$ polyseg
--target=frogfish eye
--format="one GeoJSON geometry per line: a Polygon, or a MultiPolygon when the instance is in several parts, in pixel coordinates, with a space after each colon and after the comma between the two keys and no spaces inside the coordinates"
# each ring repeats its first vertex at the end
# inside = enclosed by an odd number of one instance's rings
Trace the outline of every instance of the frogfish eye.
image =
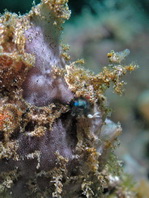
{"type": "Polygon", "coordinates": [[[87,115],[89,112],[90,108],[90,104],[88,100],[82,97],[78,97],[80,98],[76,98],[70,102],[70,108],[72,117],[73,116],[87,116],[87,115]]]}

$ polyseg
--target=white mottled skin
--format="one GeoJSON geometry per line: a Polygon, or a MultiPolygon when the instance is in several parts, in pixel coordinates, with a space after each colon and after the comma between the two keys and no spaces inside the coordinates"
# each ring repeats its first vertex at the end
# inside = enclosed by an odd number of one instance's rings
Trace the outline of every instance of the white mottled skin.
{"type": "MultiPolygon", "coordinates": [[[[99,168],[99,172],[103,168],[107,161],[109,148],[105,143],[110,141],[111,145],[120,132],[120,127],[108,120],[105,120],[105,113],[101,103],[96,103],[92,105],[88,115],[78,115],[72,116],[72,111],[71,106],[68,112],[62,114],[59,118],[55,119],[51,129],[50,120],[48,124],[41,121],[31,118],[35,116],[41,115],[40,108],[34,108],[39,111],[32,112],[32,108],[28,108],[24,115],[20,116],[20,127],[13,132],[12,141],[16,140],[18,147],[17,153],[20,159],[16,161],[10,158],[0,160],[0,173],[5,171],[9,173],[14,170],[17,171],[17,176],[12,179],[10,174],[10,187],[8,187],[8,198],[11,193],[12,198],[34,198],[38,197],[49,198],[55,197],[72,198],[84,197],[83,193],[88,189],[96,193],[99,191],[101,182],[98,184],[94,168],[99,168]],[[45,134],[41,136],[29,136],[37,130],[40,126],[45,128],[45,134]],[[53,183],[53,177],[60,178],[57,183],[53,183]],[[89,183],[86,189],[83,189],[84,182],[89,183]],[[55,196],[54,192],[58,192],[58,196],[55,196]],[[92,180],[92,188],[89,187],[92,180]],[[61,187],[64,190],[61,192],[61,187]]],[[[53,25],[56,20],[47,7],[47,3],[41,3],[28,15],[30,22],[30,27],[24,33],[26,39],[25,52],[35,55],[35,64],[28,73],[23,85],[23,98],[32,105],[48,107],[51,102],[69,103],[74,97],[67,85],[63,77],[54,77],[52,71],[52,67],[56,66],[63,69],[66,65],[61,57],[59,43],[60,31],[59,26],[53,25]]],[[[48,0],[55,5],[67,1],[53,0],[48,0]]],[[[46,0],[41,1],[46,2],[46,0]]],[[[5,188],[5,179],[4,186],[5,188]]]]}
{"type": "Polygon", "coordinates": [[[41,7],[40,11],[44,18],[44,20],[40,17],[38,15],[34,15],[31,20],[31,27],[25,31],[26,42],[26,46],[25,48],[26,52],[33,54],[35,57],[35,66],[29,71],[25,81],[23,85],[23,96],[26,101],[34,105],[40,106],[44,106],[49,104],[49,103],[57,101],[63,103],[68,103],[73,98],[73,94],[71,92],[68,88],[66,83],[63,78],[60,77],[54,78],[51,71],[53,66],[56,66],[61,68],[65,68],[65,64],[60,54],[60,47],[59,43],[60,31],[57,26],[53,25],[54,22],[48,9],[41,7]]]}
{"type": "MultiPolygon", "coordinates": [[[[29,72],[25,81],[23,85],[23,95],[26,101],[33,105],[40,106],[46,106],[52,102],[69,103],[74,97],[72,93],[69,89],[63,77],[58,77],[54,78],[52,71],[52,67],[56,66],[60,68],[64,68],[65,66],[64,60],[61,58],[60,51],[59,39],[60,35],[60,31],[57,26],[53,25],[54,21],[50,12],[44,7],[43,9],[42,6],[40,12],[44,17],[43,19],[37,15],[34,15],[31,19],[31,27],[25,31],[26,42],[26,46],[25,51],[34,55],[36,59],[35,65],[29,72]]],[[[87,118],[78,118],[76,124],[75,121],[76,118],[72,118],[69,114],[64,118],[59,118],[55,124],[51,132],[47,132],[45,138],[48,138],[48,144],[42,140],[43,144],[43,148],[42,153],[43,156],[51,155],[57,151],[64,156],[69,159],[73,157],[72,150],[76,151],[75,150],[77,135],[77,130],[81,135],[87,131],[89,132],[88,137],[91,138],[90,144],[95,147],[100,154],[103,155],[106,149],[104,147],[106,140],[113,142],[116,137],[120,134],[121,128],[112,122],[104,118],[102,110],[100,109],[100,105],[95,103],[91,110],[91,114],[89,114],[87,118]],[[56,131],[62,131],[62,137],[59,132],[56,131]],[[70,146],[70,142],[73,142],[73,146],[70,146]],[[77,129],[75,129],[75,125],[77,125],[77,129]],[[49,151],[46,153],[45,151],[49,151]]],[[[43,161],[48,159],[49,161],[50,157],[44,157],[43,161]]],[[[48,162],[51,164],[55,159],[54,155],[52,158],[52,162],[48,162]]]]}

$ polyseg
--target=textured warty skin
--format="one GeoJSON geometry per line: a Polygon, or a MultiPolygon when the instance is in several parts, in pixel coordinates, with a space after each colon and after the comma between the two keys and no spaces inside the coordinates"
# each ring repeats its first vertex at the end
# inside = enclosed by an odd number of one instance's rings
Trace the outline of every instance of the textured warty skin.
{"type": "MultiPolygon", "coordinates": [[[[70,12],[67,5],[67,0],[43,0],[40,4],[36,6],[26,15],[20,16],[6,12],[0,18],[0,197],[7,198],[79,198],[84,197],[91,198],[108,197],[111,193],[125,195],[125,191],[121,186],[121,178],[117,176],[119,170],[117,161],[112,151],[114,147],[114,143],[121,132],[121,127],[108,119],[108,109],[104,93],[112,81],[114,84],[114,88],[117,92],[121,92],[121,86],[124,84],[119,80],[123,74],[134,69],[132,65],[124,67],[120,65],[104,68],[103,72],[96,75],[91,72],[87,71],[81,67],[82,60],[71,62],[66,51],[67,46],[60,43],[60,36],[63,22],[69,18],[70,12]]],[[[119,55],[112,51],[111,56],[119,55]]]]}

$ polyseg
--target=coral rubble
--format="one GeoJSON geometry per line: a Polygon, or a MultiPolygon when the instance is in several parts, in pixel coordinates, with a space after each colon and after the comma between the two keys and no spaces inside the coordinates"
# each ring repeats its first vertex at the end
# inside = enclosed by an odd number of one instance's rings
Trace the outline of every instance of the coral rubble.
{"type": "Polygon", "coordinates": [[[70,12],[67,5],[67,0],[43,0],[40,4],[32,8],[28,15],[20,16],[6,12],[6,13],[0,17],[0,196],[16,198],[18,197],[25,198],[39,197],[40,198],[68,198],[117,197],[134,197],[134,192],[130,191],[122,178],[120,165],[113,153],[114,145],[115,141],[121,132],[121,128],[120,124],[116,124],[108,119],[108,109],[104,94],[106,89],[113,83],[114,90],[121,95],[124,82],[120,79],[128,71],[135,70],[135,65],[122,66],[121,62],[126,55],[126,51],[119,53],[113,51],[108,54],[110,65],[104,68],[102,72],[96,75],[89,71],[87,71],[81,66],[82,60],[71,62],[66,52],[67,46],[60,44],[60,36],[63,22],[69,18],[70,12]]]}

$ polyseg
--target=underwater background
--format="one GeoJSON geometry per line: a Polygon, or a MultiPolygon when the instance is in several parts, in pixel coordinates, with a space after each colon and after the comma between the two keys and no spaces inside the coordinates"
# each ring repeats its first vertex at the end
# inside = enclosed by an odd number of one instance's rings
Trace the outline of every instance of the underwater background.
{"type": "MultiPolygon", "coordinates": [[[[110,106],[112,110],[111,119],[116,122],[119,121],[121,124],[123,129],[123,133],[120,137],[120,145],[117,149],[116,153],[123,162],[123,166],[126,173],[132,174],[134,179],[145,186],[149,186],[148,182],[149,176],[149,53],[149,0],[143,0],[82,0],[78,1],[70,0],[68,4],[72,12],[70,20],[65,23],[62,37],[64,42],[70,44],[70,53],[72,61],[83,57],[85,61],[85,67],[97,73],[101,71],[104,66],[108,64],[108,60],[106,54],[112,50],[117,51],[121,51],[128,48],[131,52],[126,61],[139,65],[139,68],[130,74],[123,78],[127,83],[124,94],[121,96],[114,95],[112,89],[107,91],[107,95],[109,99],[110,106]]],[[[29,11],[32,5],[41,2],[36,0],[34,4],[31,0],[22,1],[18,0],[1,0],[0,5],[0,11],[2,14],[6,8],[9,11],[23,14],[29,11]]]]}

